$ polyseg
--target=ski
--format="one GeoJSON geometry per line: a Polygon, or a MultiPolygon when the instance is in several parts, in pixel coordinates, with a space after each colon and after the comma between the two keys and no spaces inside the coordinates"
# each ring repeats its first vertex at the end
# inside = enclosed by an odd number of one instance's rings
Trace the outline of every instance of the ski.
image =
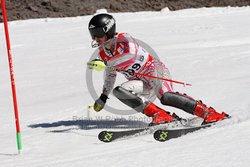
{"type": "Polygon", "coordinates": [[[106,143],[111,142],[118,139],[128,138],[133,136],[139,136],[148,134],[152,134],[159,129],[178,128],[190,127],[189,124],[195,119],[181,119],[183,120],[179,120],[169,123],[165,124],[161,124],[152,126],[145,127],[137,129],[126,130],[116,131],[111,131],[105,130],[107,131],[101,131],[98,136],[98,139],[101,141],[106,143]]]}
{"type": "Polygon", "coordinates": [[[178,129],[159,129],[154,132],[154,139],[161,142],[164,142],[171,139],[180,137],[189,133],[202,129],[206,128],[211,126],[213,124],[206,124],[208,125],[203,125],[195,127],[190,127],[178,129]]]}
{"type": "Polygon", "coordinates": [[[189,127],[187,126],[183,128],[167,128],[159,129],[154,132],[154,136],[153,136],[155,140],[162,142],[164,142],[168,140],[180,137],[189,133],[197,131],[201,129],[207,128],[215,125],[232,117],[228,115],[226,118],[220,121],[207,124],[202,125],[204,124],[193,126],[191,125],[193,124],[189,124],[189,127]]]}
{"type": "Polygon", "coordinates": [[[107,143],[120,139],[127,139],[127,138],[139,136],[149,134],[153,134],[154,139],[161,142],[164,142],[168,140],[180,137],[189,133],[197,131],[201,129],[207,128],[216,124],[218,123],[216,122],[212,123],[203,125],[200,124],[200,118],[196,117],[196,118],[178,120],[170,123],[151,126],[146,127],[137,129],[126,130],[114,131],[111,130],[101,131],[98,136],[98,139],[103,142],[107,143]]]}
{"type": "Polygon", "coordinates": [[[150,127],[146,127],[144,128],[136,129],[121,131],[101,131],[98,136],[98,139],[101,141],[106,143],[111,142],[115,140],[131,136],[136,136],[137,134],[137,136],[141,134],[141,135],[144,134],[149,133],[150,129],[150,127]]]}

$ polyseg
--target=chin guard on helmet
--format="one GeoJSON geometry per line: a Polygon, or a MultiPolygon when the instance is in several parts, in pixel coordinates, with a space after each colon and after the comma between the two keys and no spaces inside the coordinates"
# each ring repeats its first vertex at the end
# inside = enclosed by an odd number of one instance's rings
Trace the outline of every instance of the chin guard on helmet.
{"type": "Polygon", "coordinates": [[[91,43],[91,47],[94,48],[98,47],[99,45],[94,39],[91,43]]]}

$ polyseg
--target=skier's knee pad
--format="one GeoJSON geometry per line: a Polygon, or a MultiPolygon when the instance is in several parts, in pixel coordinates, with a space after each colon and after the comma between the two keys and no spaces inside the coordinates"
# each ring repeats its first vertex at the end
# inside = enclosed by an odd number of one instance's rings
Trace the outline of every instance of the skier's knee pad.
{"type": "Polygon", "coordinates": [[[122,102],[132,108],[139,112],[143,112],[144,108],[148,105],[148,102],[143,102],[143,100],[135,94],[134,94],[131,92],[127,90],[120,86],[118,86],[113,90],[113,94],[122,102]]]}
{"type": "Polygon", "coordinates": [[[161,103],[164,105],[166,105],[178,108],[183,110],[191,114],[193,114],[194,109],[196,106],[197,102],[195,100],[188,96],[173,92],[165,92],[161,99],[161,103]]]}
{"type": "Polygon", "coordinates": [[[122,84],[121,83],[121,87],[129,91],[136,92],[134,93],[139,93],[139,94],[143,92],[143,82],[140,80],[131,80],[126,82],[122,84]]]}

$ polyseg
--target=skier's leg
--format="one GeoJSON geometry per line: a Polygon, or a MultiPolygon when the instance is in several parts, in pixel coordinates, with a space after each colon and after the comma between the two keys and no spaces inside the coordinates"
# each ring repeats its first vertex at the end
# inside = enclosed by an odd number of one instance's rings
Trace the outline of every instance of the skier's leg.
{"type": "Polygon", "coordinates": [[[152,124],[156,124],[170,122],[175,119],[169,114],[169,113],[162,109],[158,107],[153,103],[148,100],[152,95],[152,91],[143,89],[143,81],[134,80],[133,81],[129,81],[117,87],[113,90],[113,93],[118,99],[124,103],[137,111],[142,113],[148,116],[153,118],[152,124]]]}
{"type": "Polygon", "coordinates": [[[224,113],[225,112],[219,113],[214,109],[212,107],[208,107],[200,101],[197,101],[190,97],[185,94],[182,94],[174,92],[165,92],[161,99],[161,103],[164,105],[166,105],[178,108],[183,110],[191,114],[195,115],[204,119],[204,123],[206,123],[215,122],[226,118],[227,116],[228,118],[228,114],[224,113]]]}
{"type": "MultiPolygon", "coordinates": [[[[219,113],[214,109],[212,107],[208,107],[200,101],[195,101],[192,97],[188,96],[185,94],[181,94],[177,92],[173,92],[172,86],[170,82],[159,80],[152,80],[154,87],[155,92],[157,96],[160,100],[163,105],[166,105],[178,108],[183,110],[191,114],[195,115],[204,119],[204,123],[207,123],[221,120],[227,117],[229,116],[225,113],[219,113]]],[[[155,67],[156,65],[155,75],[166,78],[171,79],[169,73],[168,69],[166,68],[164,64],[159,61],[157,61],[155,67]]]]}
{"type": "Polygon", "coordinates": [[[113,93],[120,101],[132,108],[139,112],[143,112],[144,108],[150,103],[142,96],[140,97],[139,98],[138,93],[142,92],[143,85],[142,88],[140,82],[141,81],[137,82],[133,82],[129,81],[124,84],[121,85],[123,86],[116,86],[118,87],[114,88],[113,93]],[[131,86],[130,84],[131,82],[131,86]]]}

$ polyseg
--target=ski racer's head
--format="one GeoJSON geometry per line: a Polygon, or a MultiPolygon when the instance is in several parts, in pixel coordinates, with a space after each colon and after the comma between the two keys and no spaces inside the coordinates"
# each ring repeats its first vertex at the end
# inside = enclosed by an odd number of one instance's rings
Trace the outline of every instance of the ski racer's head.
{"type": "Polygon", "coordinates": [[[111,39],[115,36],[116,32],[116,24],[115,19],[111,15],[104,13],[103,14],[99,14],[94,16],[90,21],[88,27],[90,34],[93,40],[92,45],[92,47],[96,47],[97,46],[93,43],[94,41],[98,44],[96,45],[99,46],[110,39],[111,39]]]}

